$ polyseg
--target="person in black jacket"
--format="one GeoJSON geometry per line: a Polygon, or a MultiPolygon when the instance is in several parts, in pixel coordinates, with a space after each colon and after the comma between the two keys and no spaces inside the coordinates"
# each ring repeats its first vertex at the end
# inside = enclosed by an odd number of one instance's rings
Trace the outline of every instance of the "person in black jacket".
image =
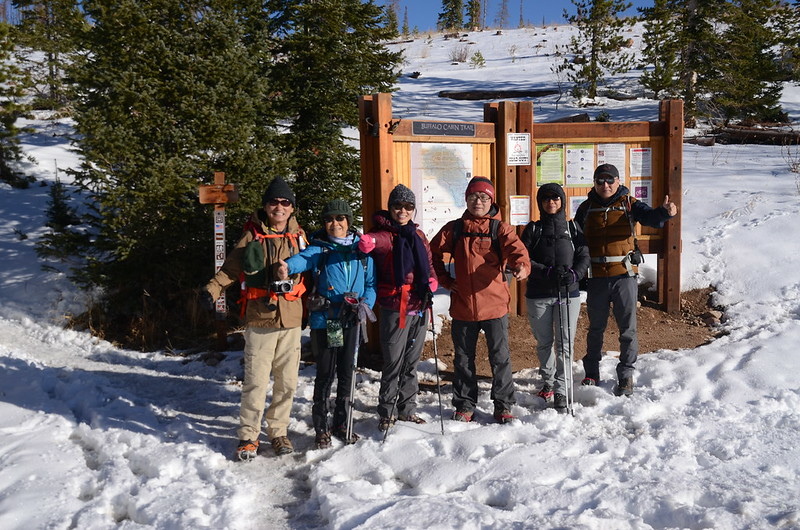
{"type": "Polygon", "coordinates": [[[580,307],[579,282],[587,273],[590,263],[589,251],[582,234],[569,225],[565,214],[566,195],[561,186],[554,183],[548,183],[541,186],[536,194],[541,220],[528,223],[521,237],[529,253],[532,269],[526,288],[527,314],[532,331],[537,342],[537,354],[540,365],[539,372],[544,384],[538,394],[547,402],[553,402],[555,410],[562,413],[567,411],[566,382],[566,371],[570,370],[571,375],[572,355],[580,307]],[[565,365],[565,355],[569,361],[565,365]]]}

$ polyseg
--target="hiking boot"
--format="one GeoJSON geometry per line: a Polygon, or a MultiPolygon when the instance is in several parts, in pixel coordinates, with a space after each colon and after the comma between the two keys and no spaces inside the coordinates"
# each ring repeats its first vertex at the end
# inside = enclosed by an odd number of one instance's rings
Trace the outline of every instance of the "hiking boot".
{"type": "Polygon", "coordinates": [[[394,425],[396,420],[393,418],[385,418],[381,417],[379,420],[379,425],[378,427],[381,432],[383,432],[387,431],[394,425]]]}
{"type": "Polygon", "coordinates": [[[347,439],[347,430],[346,426],[341,426],[332,430],[332,435],[338,439],[342,440],[347,445],[356,443],[361,437],[354,432],[351,432],[350,439],[347,439]]]}
{"type": "Polygon", "coordinates": [[[397,416],[399,421],[410,422],[417,424],[427,424],[426,420],[415,414],[407,415],[401,415],[397,416]]]}
{"type": "Polygon", "coordinates": [[[240,440],[237,447],[235,455],[238,460],[246,462],[251,460],[256,457],[259,445],[259,441],[240,440]]]}
{"type": "Polygon", "coordinates": [[[293,452],[293,448],[292,444],[289,439],[285,436],[280,436],[272,439],[271,444],[276,455],[279,456],[287,455],[293,452]]]}
{"type": "Polygon", "coordinates": [[[559,413],[566,413],[568,408],[567,399],[565,395],[558,393],[554,394],[554,409],[559,413]]]}
{"type": "Polygon", "coordinates": [[[331,438],[331,432],[317,432],[315,438],[315,445],[317,449],[326,449],[332,447],[331,438]]]}
{"type": "Polygon", "coordinates": [[[513,422],[516,418],[514,417],[509,409],[501,408],[495,408],[494,413],[494,418],[498,423],[505,424],[513,422]]]}
{"type": "Polygon", "coordinates": [[[464,422],[471,422],[473,418],[473,411],[460,410],[455,412],[452,419],[455,421],[464,422]]]}
{"type": "Polygon", "coordinates": [[[553,388],[550,383],[544,383],[541,389],[537,394],[540,398],[544,399],[548,403],[552,401],[554,393],[553,388]]]}
{"type": "Polygon", "coordinates": [[[581,382],[581,386],[598,386],[598,380],[593,378],[587,377],[585,377],[581,382]]]}
{"type": "Polygon", "coordinates": [[[634,384],[632,376],[627,378],[621,378],[618,383],[615,387],[613,391],[615,396],[624,396],[628,397],[632,395],[634,390],[634,384]]]}

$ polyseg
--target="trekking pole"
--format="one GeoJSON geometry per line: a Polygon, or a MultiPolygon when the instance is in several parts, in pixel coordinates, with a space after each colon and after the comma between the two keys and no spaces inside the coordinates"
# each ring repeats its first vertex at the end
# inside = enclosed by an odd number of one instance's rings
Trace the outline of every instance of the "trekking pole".
{"type": "Polygon", "coordinates": [[[347,413],[346,426],[346,434],[345,443],[348,444],[352,443],[353,427],[354,398],[356,383],[358,357],[360,348],[361,332],[361,322],[356,322],[355,343],[355,350],[353,359],[349,399],[349,405],[347,413]]]}
{"type": "Polygon", "coordinates": [[[443,436],[444,434],[443,411],[442,402],[440,382],[440,376],[438,364],[438,355],[437,340],[433,312],[433,308],[432,304],[429,308],[431,320],[431,330],[433,338],[433,346],[436,377],[436,382],[438,398],[441,432],[443,436]]]}
{"type": "MultiPolygon", "coordinates": [[[[557,299],[559,323],[559,335],[561,347],[560,357],[562,361],[566,397],[567,399],[567,412],[571,412],[571,405],[570,401],[571,397],[571,363],[567,366],[567,353],[564,341],[564,312],[561,307],[564,303],[561,292],[561,288],[560,284],[557,288],[557,299]]],[[[568,317],[568,308],[567,310],[567,319],[568,317]]],[[[567,326],[569,330],[569,325],[567,322],[567,326]]]]}
{"type": "Polygon", "coordinates": [[[567,331],[567,358],[564,362],[565,382],[568,391],[567,396],[568,411],[570,415],[574,417],[574,382],[572,376],[572,371],[573,353],[571,331],[571,326],[569,302],[569,296],[567,296],[566,305],[567,331]]]}

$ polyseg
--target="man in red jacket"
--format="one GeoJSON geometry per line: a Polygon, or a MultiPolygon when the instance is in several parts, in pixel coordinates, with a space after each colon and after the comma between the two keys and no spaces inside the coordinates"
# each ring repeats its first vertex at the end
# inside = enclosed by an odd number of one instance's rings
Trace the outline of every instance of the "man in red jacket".
{"type": "Polygon", "coordinates": [[[508,338],[508,319],[510,292],[504,274],[505,269],[512,271],[514,277],[521,280],[528,276],[531,266],[527,251],[512,225],[500,221],[499,209],[495,203],[495,190],[490,180],[484,177],[475,177],[469,183],[465,193],[467,209],[459,220],[450,221],[435,235],[430,244],[439,284],[451,291],[452,335],[455,353],[453,404],[456,409],[453,420],[471,422],[478,395],[475,361],[477,339],[481,330],[485,332],[493,378],[491,397],[494,403],[494,419],[503,424],[514,419],[510,409],[515,402],[508,338]],[[444,253],[450,254],[456,277],[452,277],[443,259],[444,253]],[[492,236],[492,218],[497,220],[496,241],[492,236]]]}

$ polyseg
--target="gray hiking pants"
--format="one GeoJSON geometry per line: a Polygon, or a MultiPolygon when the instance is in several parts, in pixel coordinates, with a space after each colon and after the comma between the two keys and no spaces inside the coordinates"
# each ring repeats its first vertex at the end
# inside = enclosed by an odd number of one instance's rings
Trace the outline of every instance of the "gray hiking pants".
{"type": "Polygon", "coordinates": [[[488,354],[493,378],[490,396],[496,408],[509,409],[515,402],[514,389],[508,341],[508,315],[499,318],[473,322],[460,320],[452,320],[452,335],[454,346],[454,376],[452,404],[457,411],[474,411],[478,397],[478,384],[475,364],[476,348],[479,332],[484,331],[488,349],[488,354]]]}
{"type": "Polygon", "coordinates": [[[388,418],[392,415],[413,415],[416,408],[416,396],[418,392],[417,368],[424,344],[427,322],[427,313],[406,315],[405,328],[399,328],[399,312],[381,308],[379,327],[383,364],[379,394],[378,414],[382,418],[388,418]]]}
{"type": "Polygon", "coordinates": [[[565,377],[572,377],[572,360],[574,353],[574,343],[580,309],[580,297],[563,297],[559,306],[557,296],[547,298],[526,298],[527,313],[530,326],[537,343],[536,349],[539,362],[539,373],[544,382],[552,385],[555,393],[566,395],[565,377]]]}
{"type": "Polygon", "coordinates": [[[589,322],[589,328],[587,336],[587,354],[583,360],[586,377],[599,380],[599,364],[602,354],[604,334],[612,304],[614,317],[619,329],[619,339],[620,353],[619,362],[616,369],[618,380],[633,376],[638,353],[637,323],[636,308],[638,293],[638,284],[636,276],[623,276],[591,278],[587,279],[587,311],[589,322]]]}

